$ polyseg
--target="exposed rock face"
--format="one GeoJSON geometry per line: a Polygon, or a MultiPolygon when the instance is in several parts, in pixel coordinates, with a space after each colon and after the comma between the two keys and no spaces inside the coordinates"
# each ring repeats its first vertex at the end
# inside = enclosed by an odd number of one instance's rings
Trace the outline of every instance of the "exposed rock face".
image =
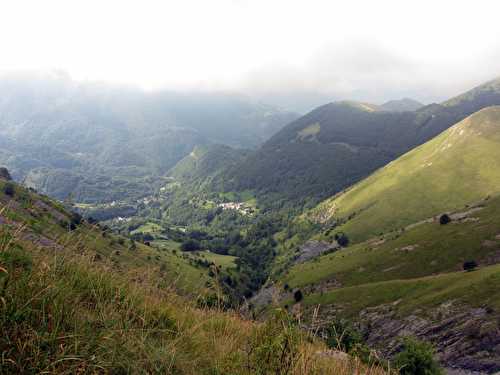
{"type": "Polygon", "coordinates": [[[400,348],[401,337],[411,335],[430,342],[435,345],[440,363],[446,367],[472,371],[481,371],[487,373],[494,373],[500,371],[500,338],[499,317],[482,308],[468,308],[450,303],[445,303],[430,311],[416,311],[415,315],[399,318],[396,312],[395,305],[386,305],[366,309],[360,313],[360,325],[367,338],[367,344],[380,349],[383,355],[390,357],[396,353],[400,348]]]}
{"type": "Polygon", "coordinates": [[[319,256],[327,252],[333,251],[339,249],[340,247],[337,242],[329,243],[330,242],[321,241],[309,240],[302,245],[299,249],[299,255],[297,259],[296,258],[296,263],[302,263],[308,260],[319,256]]]}
{"type": "Polygon", "coordinates": [[[0,179],[5,179],[3,180],[11,181],[12,179],[8,170],[4,167],[0,167],[0,179]]]}
{"type": "Polygon", "coordinates": [[[250,304],[260,307],[267,306],[275,302],[280,300],[280,296],[281,292],[276,286],[272,285],[261,288],[257,294],[250,299],[250,304]]]}

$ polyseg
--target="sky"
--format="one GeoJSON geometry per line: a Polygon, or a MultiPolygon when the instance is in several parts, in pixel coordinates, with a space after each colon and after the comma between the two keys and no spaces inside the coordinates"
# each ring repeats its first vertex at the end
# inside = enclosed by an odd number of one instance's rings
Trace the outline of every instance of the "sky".
{"type": "Polygon", "coordinates": [[[235,91],[294,107],[327,100],[350,99],[379,103],[393,98],[410,97],[426,102],[443,100],[484,81],[500,76],[500,1],[492,0],[461,1],[441,0],[400,1],[378,0],[323,1],[315,0],[178,0],[148,1],[80,0],[0,0],[0,72],[35,70],[63,70],[76,80],[105,82],[135,85],[148,90],[167,89],[182,90],[235,91]]]}

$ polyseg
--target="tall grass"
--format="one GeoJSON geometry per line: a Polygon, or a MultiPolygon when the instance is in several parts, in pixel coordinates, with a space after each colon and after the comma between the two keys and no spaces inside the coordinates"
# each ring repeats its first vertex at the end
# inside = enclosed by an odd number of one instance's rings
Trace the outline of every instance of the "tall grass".
{"type": "Polygon", "coordinates": [[[195,303],[177,295],[171,289],[160,288],[153,275],[132,279],[128,273],[119,273],[107,262],[95,260],[95,254],[81,247],[86,243],[77,234],[66,237],[63,244],[65,251],[61,251],[61,244],[52,248],[37,246],[24,236],[22,226],[8,228],[5,224],[0,230],[0,374],[35,373],[88,374],[95,373],[132,374],[138,373],[185,374],[345,374],[362,373],[383,374],[382,370],[376,368],[368,369],[354,358],[337,359],[309,334],[300,330],[292,318],[279,308],[266,323],[257,323],[244,320],[235,312],[224,312],[218,309],[196,308],[195,303]]]}

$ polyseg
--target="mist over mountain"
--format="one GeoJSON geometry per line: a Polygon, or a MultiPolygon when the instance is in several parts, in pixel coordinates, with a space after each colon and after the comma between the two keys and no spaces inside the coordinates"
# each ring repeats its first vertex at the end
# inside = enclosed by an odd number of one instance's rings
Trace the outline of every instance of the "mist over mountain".
{"type": "Polygon", "coordinates": [[[500,375],[500,50],[499,27],[500,2],[488,0],[350,1],[229,0],[109,1],[2,1],[0,16],[0,375],[40,374],[311,375],[500,375]]]}
{"type": "Polygon", "coordinates": [[[137,196],[153,191],[151,183],[193,150],[196,145],[220,143],[239,148],[255,148],[286,124],[296,118],[296,114],[255,102],[238,94],[208,93],[146,92],[130,87],[93,83],[76,83],[65,75],[5,76],[0,82],[0,162],[11,169],[15,178],[60,199],[72,194],[79,200],[114,200],[128,196],[137,196]]]}

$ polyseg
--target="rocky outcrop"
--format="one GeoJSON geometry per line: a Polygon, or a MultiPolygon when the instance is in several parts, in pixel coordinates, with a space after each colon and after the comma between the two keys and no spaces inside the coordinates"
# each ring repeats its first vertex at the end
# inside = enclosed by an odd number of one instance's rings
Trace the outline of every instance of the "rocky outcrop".
{"type": "Polygon", "coordinates": [[[299,253],[298,257],[295,262],[298,263],[302,263],[306,261],[319,256],[326,253],[334,251],[339,249],[340,247],[337,242],[329,243],[330,242],[310,240],[301,245],[299,249],[299,253]]]}
{"type": "Polygon", "coordinates": [[[430,311],[416,311],[411,315],[402,318],[398,316],[395,304],[380,306],[363,310],[359,316],[360,327],[366,336],[368,345],[379,349],[385,357],[392,357],[400,348],[402,337],[411,335],[433,343],[436,347],[438,359],[442,365],[451,368],[470,371],[480,371],[486,373],[494,373],[500,371],[500,339],[499,316],[484,308],[471,308],[452,303],[445,303],[430,311]]]}

